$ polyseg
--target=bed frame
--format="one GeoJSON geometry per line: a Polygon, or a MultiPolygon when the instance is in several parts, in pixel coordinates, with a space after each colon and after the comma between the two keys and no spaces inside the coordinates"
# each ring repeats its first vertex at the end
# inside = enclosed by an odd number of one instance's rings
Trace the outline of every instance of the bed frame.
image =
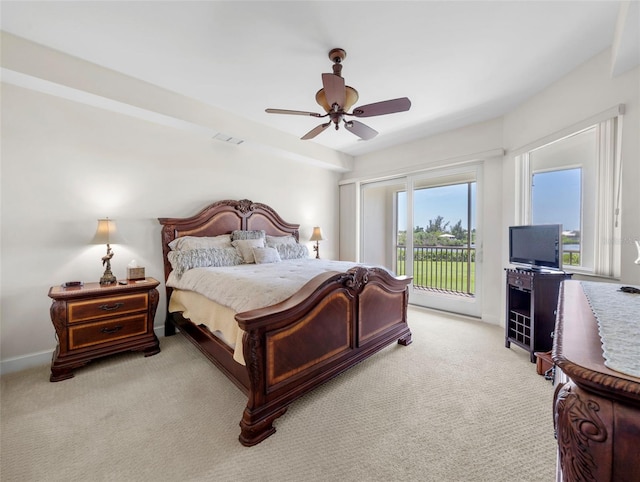
{"type": "MultiPolygon", "coordinates": [[[[317,386],[336,376],[395,341],[403,345],[411,344],[411,333],[407,323],[408,286],[412,278],[392,276],[383,269],[356,267],[345,272],[329,272],[316,277],[290,298],[276,305],[237,314],[236,319],[244,333],[243,346],[246,367],[234,361],[232,349],[204,327],[196,325],[178,313],[166,313],[165,336],[174,335],[176,327],[189,340],[249,397],[241,421],[240,443],[251,447],[274,433],[273,421],[286,412],[288,405],[317,386]]],[[[167,257],[170,242],[180,236],[213,236],[239,230],[265,230],[267,234],[277,236],[292,235],[299,239],[299,225],[287,223],[269,206],[247,200],[223,200],[210,205],[194,216],[187,218],[161,218],[165,281],[172,269],[167,257]]],[[[167,287],[167,306],[172,289],[167,287]]]]}

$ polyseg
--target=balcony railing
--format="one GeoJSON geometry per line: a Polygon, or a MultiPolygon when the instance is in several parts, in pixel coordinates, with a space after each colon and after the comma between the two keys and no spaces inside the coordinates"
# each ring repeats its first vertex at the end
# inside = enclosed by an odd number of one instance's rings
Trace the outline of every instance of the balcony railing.
{"type": "MultiPolygon", "coordinates": [[[[463,246],[413,246],[413,288],[443,291],[470,296],[475,293],[475,248],[463,246]]],[[[397,262],[396,271],[398,275],[406,275],[406,246],[397,246],[397,262]]]]}
{"type": "MultiPolygon", "coordinates": [[[[413,251],[413,287],[419,289],[444,291],[452,293],[467,295],[475,295],[475,257],[476,253],[474,247],[430,246],[414,246],[413,251]]],[[[398,275],[406,275],[406,246],[396,246],[397,256],[396,271],[398,275]]],[[[563,253],[563,266],[580,266],[580,250],[571,250],[565,249],[563,253]]]]}
{"type": "Polygon", "coordinates": [[[563,249],[563,266],[580,266],[580,250],[573,250],[563,249]]]}

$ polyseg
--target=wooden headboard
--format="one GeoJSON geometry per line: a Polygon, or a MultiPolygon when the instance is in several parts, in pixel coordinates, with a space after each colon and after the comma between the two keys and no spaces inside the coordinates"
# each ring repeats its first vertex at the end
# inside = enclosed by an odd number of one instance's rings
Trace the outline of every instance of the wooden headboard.
{"type": "Polygon", "coordinates": [[[158,218],[163,227],[161,232],[165,275],[165,282],[171,270],[171,266],[168,260],[169,243],[180,236],[214,236],[222,234],[229,234],[236,230],[263,230],[269,235],[275,236],[292,235],[299,241],[299,224],[286,223],[270,206],[245,199],[243,200],[225,200],[216,202],[206,207],[196,215],[186,218],[158,218]]]}

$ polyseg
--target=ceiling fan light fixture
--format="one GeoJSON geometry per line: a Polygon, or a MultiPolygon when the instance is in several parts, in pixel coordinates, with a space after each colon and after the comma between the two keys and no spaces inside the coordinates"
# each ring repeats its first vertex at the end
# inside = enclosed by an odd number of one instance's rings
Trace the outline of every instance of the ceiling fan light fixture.
{"type": "MultiPolygon", "coordinates": [[[[342,106],[342,110],[346,112],[358,101],[359,95],[356,89],[349,86],[345,86],[346,101],[344,106],[342,106]]],[[[328,103],[326,99],[326,95],[324,89],[320,89],[316,94],[316,102],[328,113],[332,110],[328,103]]]]}
{"type": "Polygon", "coordinates": [[[353,105],[358,101],[359,97],[357,90],[349,86],[346,86],[346,99],[345,104],[342,109],[346,112],[350,110],[353,105]]]}

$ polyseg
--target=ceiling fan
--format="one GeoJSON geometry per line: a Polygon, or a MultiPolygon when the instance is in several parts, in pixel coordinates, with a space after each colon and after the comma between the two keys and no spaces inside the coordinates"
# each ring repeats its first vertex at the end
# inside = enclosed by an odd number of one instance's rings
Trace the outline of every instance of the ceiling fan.
{"type": "Polygon", "coordinates": [[[329,121],[319,125],[304,135],[301,139],[306,140],[314,138],[333,123],[338,131],[341,121],[347,130],[364,140],[368,140],[373,138],[379,133],[370,127],[356,120],[347,120],[345,116],[364,117],[369,117],[406,111],[410,109],[411,103],[407,97],[378,102],[357,107],[350,113],[348,111],[358,99],[358,93],[354,88],[345,85],[345,79],[341,76],[342,62],[346,56],[346,50],[335,48],[329,52],[329,57],[333,63],[333,73],[322,73],[322,80],[323,88],[316,93],[316,102],[325,110],[326,114],[295,110],[275,109],[269,108],[264,111],[268,113],[310,116],[320,118],[329,117],[329,121]]]}

